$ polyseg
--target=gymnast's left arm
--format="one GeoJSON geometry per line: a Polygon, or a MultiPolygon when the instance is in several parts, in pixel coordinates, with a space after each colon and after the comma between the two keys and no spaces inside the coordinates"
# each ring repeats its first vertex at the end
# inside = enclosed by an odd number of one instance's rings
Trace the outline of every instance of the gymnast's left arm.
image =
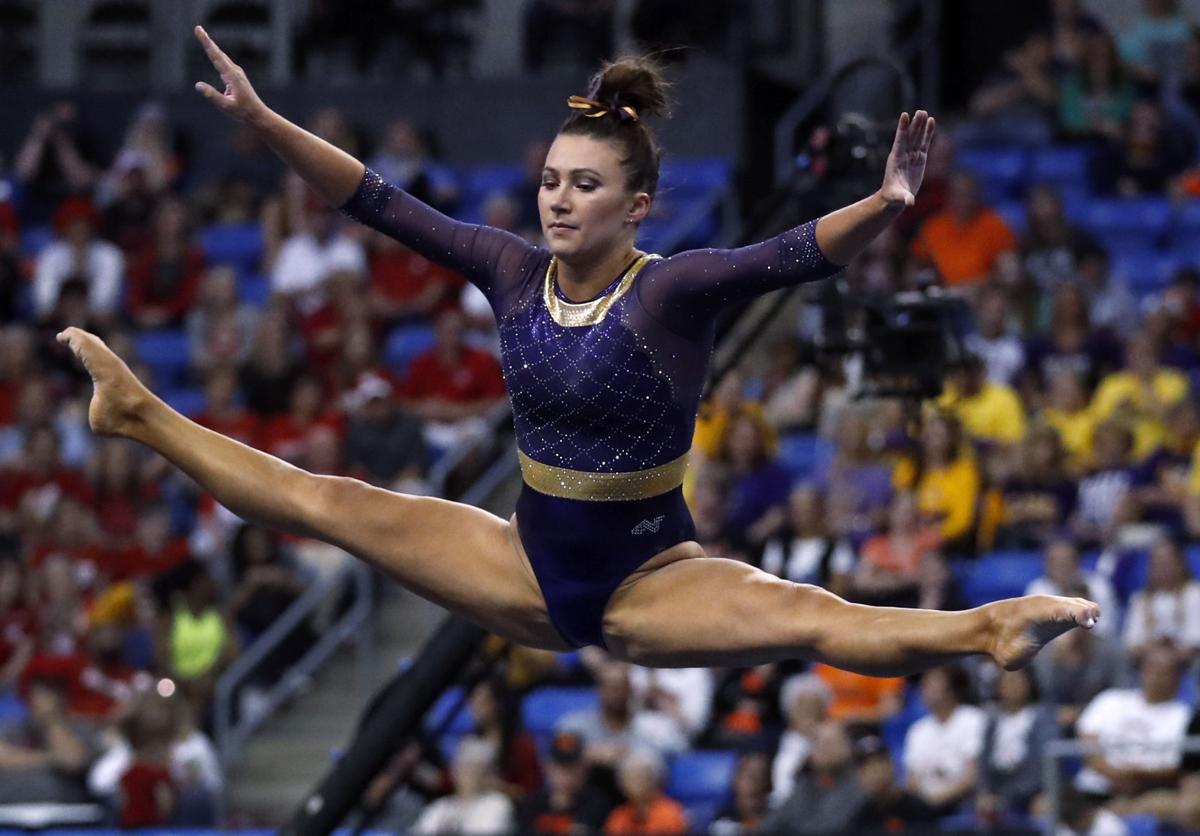
{"type": "Polygon", "coordinates": [[[822,217],[817,223],[815,231],[816,244],[830,262],[840,265],[847,264],[881,234],[903,209],[912,205],[923,180],[928,152],[934,134],[935,122],[926,111],[918,110],[911,118],[907,112],[901,115],[892,148],[887,161],[882,185],[877,192],[857,202],[822,217]]]}

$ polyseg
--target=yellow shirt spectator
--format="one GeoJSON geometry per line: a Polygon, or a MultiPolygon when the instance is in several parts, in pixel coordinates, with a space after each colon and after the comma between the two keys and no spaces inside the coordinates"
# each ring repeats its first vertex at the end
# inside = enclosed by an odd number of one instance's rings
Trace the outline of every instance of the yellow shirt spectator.
{"type": "Polygon", "coordinates": [[[954,541],[969,534],[974,524],[981,481],[977,464],[973,456],[967,453],[961,453],[947,465],[925,469],[916,480],[916,465],[910,460],[901,460],[893,473],[893,482],[898,489],[910,489],[915,491],[918,508],[924,518],[939,521],[939,532],[944,542],[954,541]]]}
{"type": "Polygon", "coordinates": [[[1067,453],[1072,470],[1079,472],[1085,470],[1091,465],[1093,454],[1092,439],[1095,428],[1098,422],[1094,412],[1089,406],[1082,409],[1072,411],[1050,408],[1045,409],[1042,414],[1043,421],[1057,431],[1063,447],[1067,453]]]}
{"type": "Polygon", "coordinates": [[[962,394],[958,387],[948,383],[942,396],[936,403],[939,408],[956,414],[969,435],[978,440],[1002,444],[1015,444],[1023,439],[1026,429],[1025,413],[1019,398],[1013,389],[1003,384],[984,382],[976,395],[970,396],[962,394]]]}
{"type": "Polygon", "coordinates": [[[1187,378],[1178,371],[1160,368],[1151,375],[1149,382],[1133,372],[1126,371],[1113,373],[1105,377],[1097,387],[1092,406],[1096,421],[1107,420],[1120,410],[1126,412],[1121,416],[1130,420],[1134,435],[1134,459],[1142,460],[1162,443],[1165,433],[1161,418],[1162,409],[1187,397],[1189,390],[1187,378]]]}
{"type": "Polygon", "coordinates": [[[1188,493],[1192,495],[1200,495],[1200,443],[1197,443],[1193,451],[1191,469],[1190,467],[1188,482],[1188,493]]]}

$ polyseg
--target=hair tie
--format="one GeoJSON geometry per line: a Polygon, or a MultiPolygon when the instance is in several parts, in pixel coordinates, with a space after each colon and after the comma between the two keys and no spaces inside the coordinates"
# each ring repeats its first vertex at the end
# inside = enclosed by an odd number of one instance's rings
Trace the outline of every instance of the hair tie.
{"type": "Polygon", "coordinates": [[[599,84],[593,84],[588,96],[581,96],[573,95],[568,98],[568,105],[571,109],[583,111],[582,115],[588,118],[599,118],[608,113],[614,113],[624,121],[639,122],[639,115],[631,105],[621,105],[615,97],[610,97],[605,104],[594,98],[599,84]]]}

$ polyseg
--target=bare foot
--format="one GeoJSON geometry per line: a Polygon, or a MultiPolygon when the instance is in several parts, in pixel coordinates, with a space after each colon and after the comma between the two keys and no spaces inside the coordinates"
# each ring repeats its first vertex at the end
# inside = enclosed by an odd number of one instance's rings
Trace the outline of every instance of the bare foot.
{"type": "Polygon", "coordinates": [[[89,407],[89,426],[97,435],[128,437],[138,421],[144,406],[152,397],[148,389],[138,380],[125,363],[110,350],[100,338],[77,327],[68,327],[57,335],[58,342],[69,347],[93,379],[94,391],[89,407]]]}
{"type": "Polygon", "coordinates": [[[1006,670],[1015,670],[1027,665],[1045,644],[1065,632],[1076,627],[1093,628],[1100,617],[1099,605],[1085,599],[1042,595],[1035,595],[999,601],[988,605],[995,627],[992,655],[996,662],[1006,670]]]}

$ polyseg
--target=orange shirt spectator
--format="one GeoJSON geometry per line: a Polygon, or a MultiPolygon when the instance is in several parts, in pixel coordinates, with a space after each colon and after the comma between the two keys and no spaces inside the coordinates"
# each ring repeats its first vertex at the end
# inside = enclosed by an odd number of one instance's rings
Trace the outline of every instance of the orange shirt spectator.
{"type": "Polygon", "coordinates": [[[815,664],[811,671],[830,687],[833,697],[827,709],[829,718],[852,723],[880,723],[895,713],[901,706],[903,689],[905,680],[901,677],[888,678],[870,677],[842,670],[822,663],[815,664]]]}
{"type": "Polygon", "coordinates": [[[947,208],[930,217],[921,227],[912,245],[912,253],[917,259],[934,264],[945,284],[952,286],[976,284],[988,279],[1003,254],[1015,252],[1016,238],[997,212],[980,204],[977,185],[971,175],[959,173],[952,178],[947,208]]]}
{"type": "Polygon", "coordinates": [[[878,567],[899,575],[908,576],[915,576],[923,558],[927,555],[937,553],[940,543],[940,536],[936,530],[926,528],[919,531],[910,537],[902,539],[895,538],[885,535],[878,535],[867,541],[862,550],[862,559],[878,567]]]}
{"type": "Polygon", "coordinates": [[[660,796],[641,809],[630,803],[619,806],[609,815],[605,823],[604,832],[608,836],[642,836],[650,834],[686,834],[689,830],[686,812],[680,803],[666,796],[660,796]]]}

